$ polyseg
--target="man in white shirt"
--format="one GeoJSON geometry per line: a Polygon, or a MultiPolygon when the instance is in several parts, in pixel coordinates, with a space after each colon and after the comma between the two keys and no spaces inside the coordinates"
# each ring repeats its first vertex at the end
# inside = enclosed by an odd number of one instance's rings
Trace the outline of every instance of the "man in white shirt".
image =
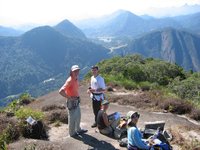
{"type": "Polygon", "coordinates": [[[97,127],[97,122],[96,124],[98,112],[101,108],[101,103],[104,99],[104,93],[106,88],[104,80],[99,74],[98,72],[99,70],[98,66],[92,66],[91,70],[93,75],[91,78],[90,88],[89,86],[88,91],[89,95],[90,93],[90,97],[92,100],[93,112],[95,116],[95,121],[93,125],[91,126],[92,128],[97,127]]]}

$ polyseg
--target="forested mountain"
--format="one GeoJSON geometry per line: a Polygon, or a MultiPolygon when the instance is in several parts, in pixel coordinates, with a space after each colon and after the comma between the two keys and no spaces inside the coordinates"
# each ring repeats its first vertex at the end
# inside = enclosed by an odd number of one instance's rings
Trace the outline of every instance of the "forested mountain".
{"type": "Polygon", "coordinates": [[[83,32],[68,20],[64,20],[55,26],[54,27],[56,30],[65,36],[73,38],[84,39],[86,39],[86,37],[83,32]]]}
{"type": "MultiPolygon", "coordinates": [[[[108,50],[98,45],[92,43],[86,40],[82,40],[73,38],[69,38],[63,35],[50,26],[42,26],[27,32],[19,37],[0,37],[0,92],[0,98],[4,97],[11,94],[17,94],[25,90],[29,90],[35,87],[36,89],[41,88],[42,85],[40,83],[50,78],[54,78],[59,75],[60,78],[65,79],[66,73],[70,69],[71,65],[76,64],[80,65],[81,68],[87,67],[98,62],[103,59],[108,57],[108,50]]],[[[56,83],[57,86],[60,83],[56,83]]],[[[29,92],[32,93],[32,91],[29,92]]]]}
{"type": "Polygon", "coordinates": [[[200,71],[200,44],[199,46],[200,40],[200,36],[184,31],[177,30],[172,28],[167,28],[160,30],[154,31],[132,41],[126,48],[122,49],[115,50],[113,53],[122,55],[121,54],[125,55],[134,53],[138,53],[146,57],[150,57],[163,59],[169,62],[176,63],[181,66],[188,70],[200,71]]]}

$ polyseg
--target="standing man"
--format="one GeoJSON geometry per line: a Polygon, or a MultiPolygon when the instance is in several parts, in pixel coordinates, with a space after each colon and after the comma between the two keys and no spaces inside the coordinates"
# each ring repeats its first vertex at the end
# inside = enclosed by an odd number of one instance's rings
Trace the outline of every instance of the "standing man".
{"type": "Polygon", "coordinates": [[[105,85],[104,79],[100,76],[98,70],[99,72],[99,70],[98,66],[92,66],[91,70],[93,75],[91,78],[90,88],[89,86],[88,91],[89,95],[90,93],[90,97],[92,100],[93,112],[95,117],[95,121],[93,125],[91,126],[92,128],[97,127],[97,118],[98,112],[101,108],[101,103],[104,99],[104,94],[106,86],[105,85]]]}
{"type": "Polygon", "coordinates": [[[71,68],[70,72],[70,76],[66,81],[64,85],[63,85],[59,91],[60,95],[61,95],[66,98],[67,98],[68,117],[69,131],[69,135],[72,136],[78,135],[83,133],[87,132],[87,130],[81,129],[80,126],[81,114],[80,110],[80,106],[79,87],[78,79],[79,71],[80,69],[78,65],[73,65],[71,68]]]}

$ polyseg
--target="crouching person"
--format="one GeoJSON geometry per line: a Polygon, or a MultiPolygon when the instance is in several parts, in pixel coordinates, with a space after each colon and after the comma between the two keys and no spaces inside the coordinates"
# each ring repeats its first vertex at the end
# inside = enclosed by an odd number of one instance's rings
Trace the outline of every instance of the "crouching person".
{"type": "Polygon", "coordinates": [[[103,134],[109,136],[113,136],[114,131],[119,124],[120,118],[121,117],[115,117],[113,116],[117,114],[116,113],[109,116],[108,114],[107,116],[107,110],[109,106],[109,102],[106,100],[105,99],[102,103],[101,110],[99,110],[97,117],[97,126],[101,134],[103,134]]]}
{"type": "Polygon", "coordinates": [[[143,141],[141,132],[138,130],[137,125],[140,115],[138,112],[131,111],[127,113],[128,121],[127,123],[128,127],[128,150],[137,150],[141,149],[143,150],[147,150],[151,149],[151,145],[150,147],[145,141],[143,141]]]}

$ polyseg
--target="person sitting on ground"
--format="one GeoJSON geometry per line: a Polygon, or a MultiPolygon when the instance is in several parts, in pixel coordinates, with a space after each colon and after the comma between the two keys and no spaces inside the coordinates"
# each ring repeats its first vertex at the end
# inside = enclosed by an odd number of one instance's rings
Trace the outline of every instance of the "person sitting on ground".
{"type": "Polygon", "coordinates": [[[101,110],[99,110],[97,117],[97,126],[101,134],[108,135],[108,136],[112,136],[114,132],[114,131],[119,124],[120,119],[119,114],[120,113],[115,113],[111,115],[108,116],[106,112],[109,106],[109,101],[105,100],[102,102],[102,106],[101,110]]]}
{"type": "Polygon", "coordinates": [[[127,113],[128,121],[127,123],[128,127],[128,132],[127,136],[128,140],[128,150],[142,149],[147,150],[151,149],[151,145],[150,147],[145,141],[143,141],[141,132],[138,130],[137,126],[138,120],[140,116],[141,115],[137,112],[131,111],[127,113]]]}

